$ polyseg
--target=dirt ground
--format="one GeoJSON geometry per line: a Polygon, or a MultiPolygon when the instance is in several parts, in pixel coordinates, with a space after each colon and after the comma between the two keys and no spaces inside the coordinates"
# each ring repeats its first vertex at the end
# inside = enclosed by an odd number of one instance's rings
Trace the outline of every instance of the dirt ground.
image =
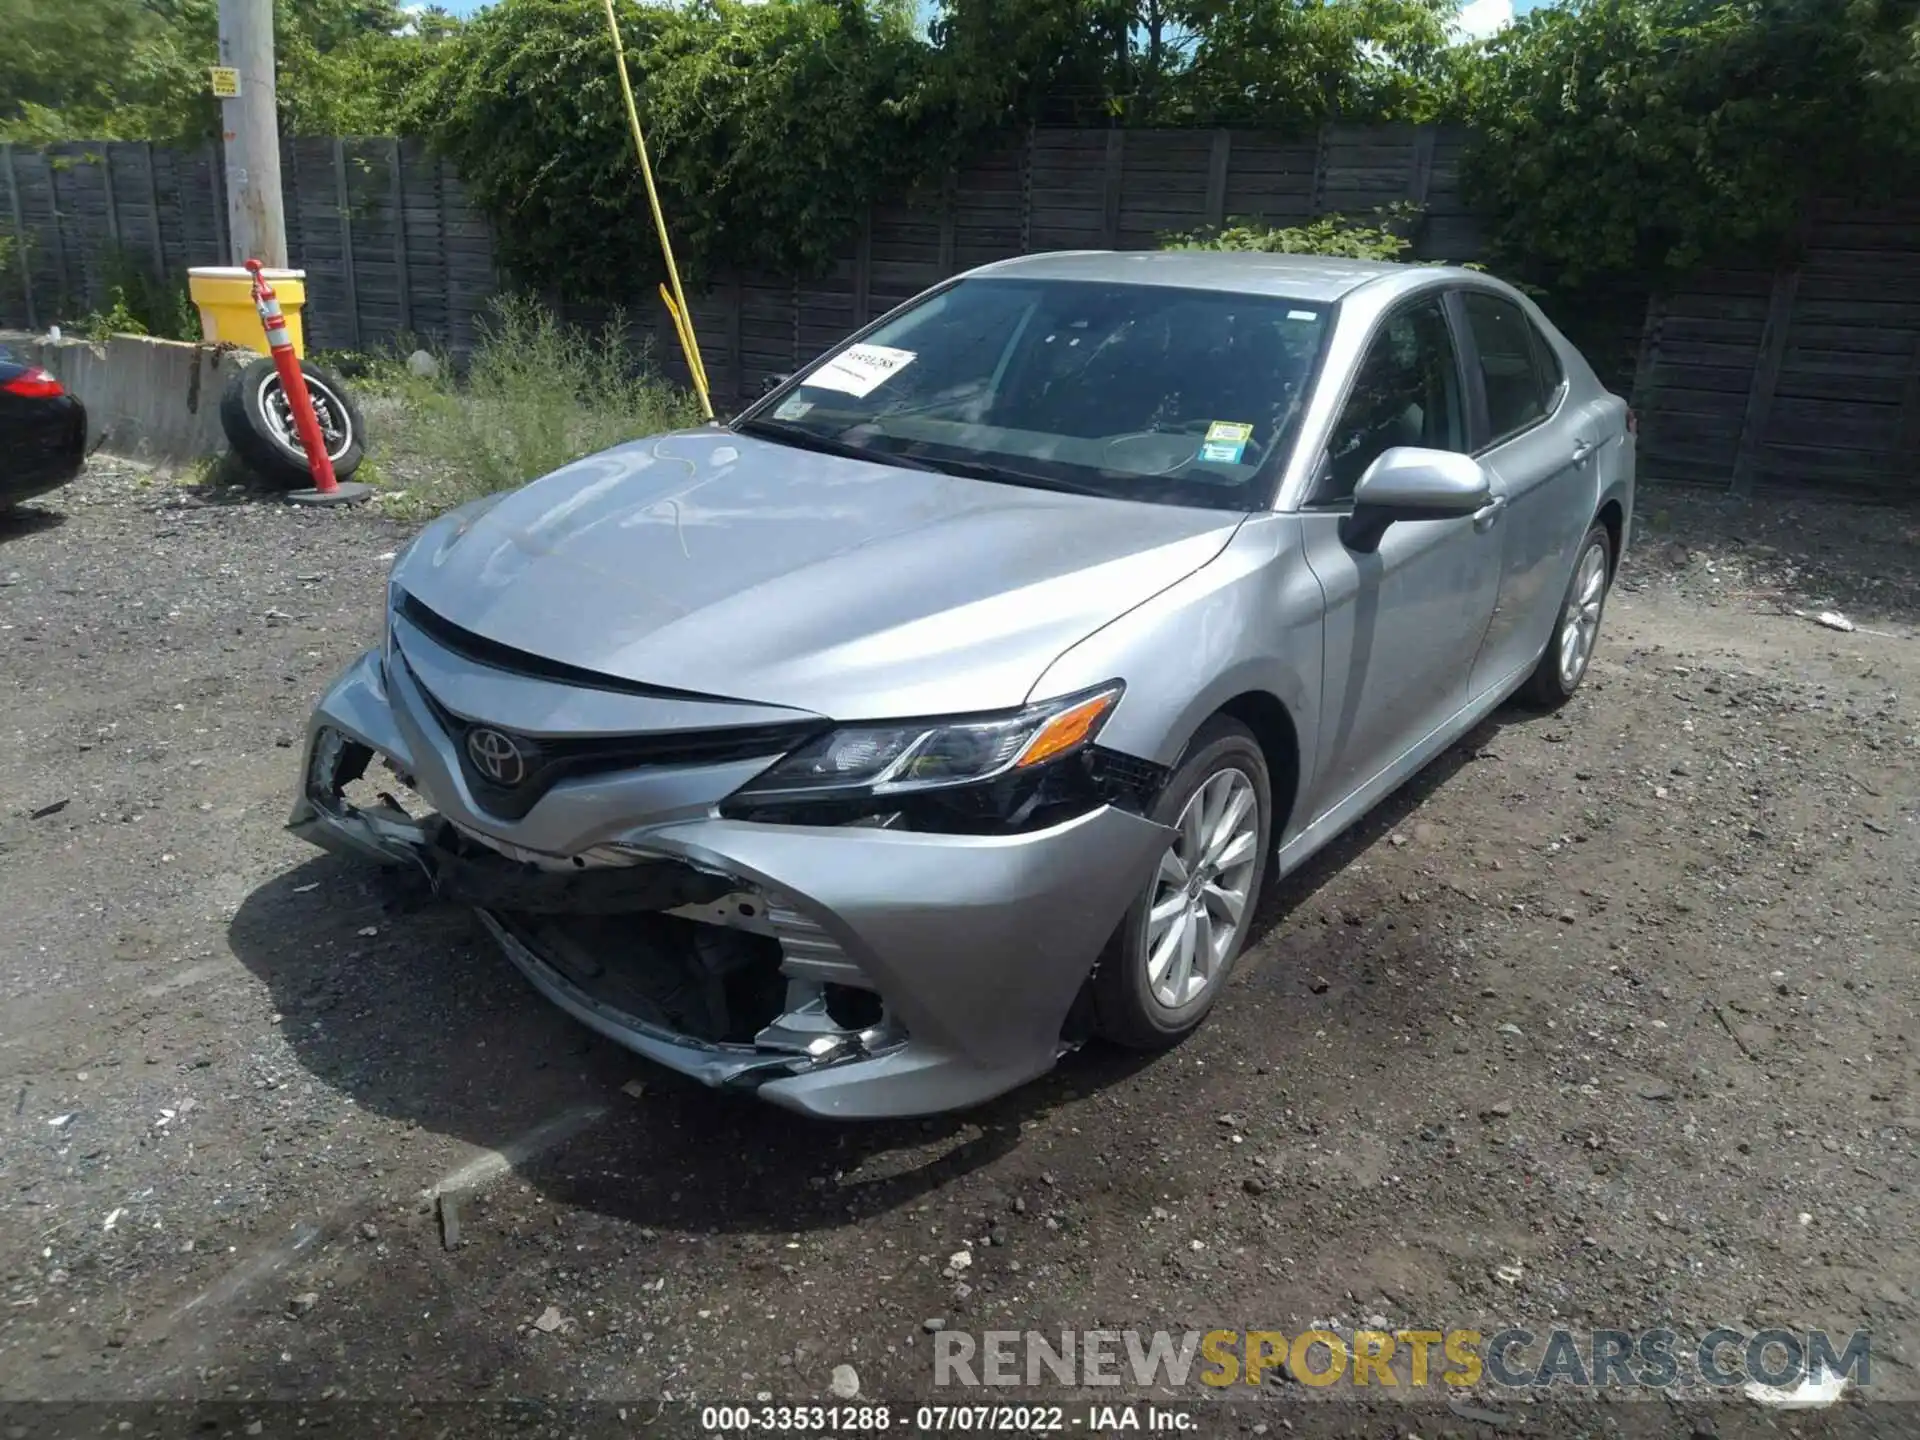
{"type": "MultiPolygon", "coordinates": [[[[1813,502],[1751,504],[1651,489],[1587,687],[1555,717],[1504,710],[1270,900],[1222,1009],[1194,1041],[1148,1063],[1096,1048],[985,1110],[941,1121],[836,1128],[705,1091],[648,1067],[551,1010],[495,955],[475,922],[397,879],[319,854],[283,832],[307,708],[332,674],[376,635],[383,572],[406,530],[380,517],[208,500],[162,477],[99,461],[78,484],[0,524],[0,1401],[225,1399],[224,1434],[263,1434],[245,1407],[263,1401],[826,1401],[836,1366],[854,1367],[862,1396],[899,1400],[931,1394],[931,1329],[1465,1327],[1871,1330],[1874,1396],[1920,1400],[1920,1086],[1920,720],[1920,516],[1813,502]],[[1860,628],[1841,633],[1810,618],[1836,608],[1860,628]],[[457,1236],[427,1196],[454,1193],[457,1236]]],[[[1479,1434],[1530,1409],[1485,1387],[1434,1413],[1340,1405],[1342,1434],[1479,1434]]],[[[1549,1430],[1632,1410],[1691,1434],[1726,1434],[1755,1408],[1559,1398],[1549,1430]]],[[[1249,1406],[1209,1412],[1238,1433],[1292,1428],[1300,1383],[1278,1376],[1249,1406]]],[[[1878,1434],[1920,1432],[1920,1407],[1886,1408],[1878,1434]]]]}

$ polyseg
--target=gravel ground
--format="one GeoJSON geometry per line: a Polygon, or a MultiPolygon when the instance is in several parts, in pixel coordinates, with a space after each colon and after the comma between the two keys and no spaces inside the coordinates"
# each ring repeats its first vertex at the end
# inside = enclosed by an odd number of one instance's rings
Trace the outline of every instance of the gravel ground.
{"type": "MultiPolygon", "coordinates": [[[[678,1082],[571,1024],[523,986],[469,918],[396,879],[318,854],[283,832],[307,707],[334,671],[375,637],[382,575],[406,528],[368,513],[316,514],[215,495],[101,460],[70,490],[0,521],[0,1290],[0,1400],[826,1399],[835,1366],[854,1366],[863,1396],[929,1395],[931,1329],[1390,1326],[1871,1329],[1874,1395],[1920,1399],[1916,955],[1920,955],[1920,528],[1913,515],[1821,504],[1752,506],[1652,489],[1588,685],[1553,718],[1503,711],[1268,902],[1253,953],[1200,1037],[1149,1063],[1095,1049],[985,1110],[941,1121],[832,1128],[678,1082]],[[454,1235],[426,1192],[455,1190],[454,1235]],[[1861,628],[1843,634],[1809,618],[1837,608],[1861,628]]],[[[1596,1405],[1556,1392],[1549,1429],[1613,1411],[1728,1435],[1753,1406],[1596,1405]]],[[[1525,1409],[1487,1387],[1420,1421],[1421,1433],[1486,1433],[1471,1408],[1525,1409]]],[[[1206,1410],[1226,1427],[1263,1434],[1305,1390],[1284,1378],[1260,1406],[1206,1410]]],[[[1416,1413],[1347,1401],[1340,1433],[1406,1435],[1416,1413]]],[[[1920,1408],[1887,1408],[1880,1434],[1920,1430],[1920,1408]]]]}

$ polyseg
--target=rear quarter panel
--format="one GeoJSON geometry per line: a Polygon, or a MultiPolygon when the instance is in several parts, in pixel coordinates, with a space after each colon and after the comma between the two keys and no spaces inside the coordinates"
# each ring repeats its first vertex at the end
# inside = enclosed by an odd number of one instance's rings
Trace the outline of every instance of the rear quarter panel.
{"type": "Polygon", "coordinates": [[[1634,441],[1626,401],[1603,385],[1583,354],[1531,299],[1520,296],[1526,311],[1555,349],[1570,385],[1564,412],[1574,420],[1568,434],[1575,431],[1596,444],[1590,487],[1586,492],[1586,515],[1581,516],[1562,557],[1569,574],[1580,538],[1608,501],[1618,501],[1620,509],[1620,553],[1613,558],[1617,567],[1632,535],[1634,515],[1634,441]]]}
{"type": "MultiPolygon", "coordinates": [[[[1566,404],[1569,414],[1578,414],[1580,431],[1597,444],[1590,505],[1580,533],[1610,500],[1619,503],[1622,518],[1619,552],[1614,558],[1616,567],[1631,540],[1636,469],[1636,442],[1630,426],[1628,402],[1605,387],[1585,357],[1531,299],[1521,296],[1521,303],[1554,346],[1571,386],[1566,404]]],[[[1565,561],[1570,568],[1574,552],[1569,548],[1565,561]]]]}
{"type": "Polygon", "coordinates": [[[20,498],[61,484],[77,475],[85,462],[88,423],[85,408],[73,395],[42,398],[26,398],[0,393],[0,493],[20,498]]]}

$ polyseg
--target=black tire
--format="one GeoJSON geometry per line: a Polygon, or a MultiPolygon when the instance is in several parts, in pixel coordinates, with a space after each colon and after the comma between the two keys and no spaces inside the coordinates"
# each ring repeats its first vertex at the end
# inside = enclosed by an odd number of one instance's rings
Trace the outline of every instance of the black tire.
{"type": "Polygon", "coordinates": [[[1566,703],[1577,690],[1588,669],[1597,640],[1612,577],[1612,541],[1606,526],[1595,522],[1581,542],[1571,576],[1551,636],[1535,670],[1521,688],[1520,697],[1536,707],[1552,710],[1566,703]],[[1563,662],[1568,633],[1585,610],[1590,612],[1592,632],[1571,674],[1563,662]],[[1598,592],[1582,604],[1579,593],[1588,585],[1596,551],[1598,558],[1598,592]]]}
{"type": "MultiPolygon", "coordinates": [[[[289,416],[279,409],[285,405],[277,370],[271,357],[261,357],[241,367],[229,379],[223,391],[220,410],[223,429],[234,450],[264,481],[288,489],[308,488],[313,482],[307,459],[289,416]]],[[[346,481],[358,468],[364,455],[364,425],[357,406],[340,380],[324,368],[302,360],[301,368],[320,420],[336,479],[346,481]]]]}
{"type": "MultiPolygon", "coordinates": [[[[1272,818],[1271,785],[1265,757],[1253,734],[1237,721],[1223,716],[1210,720],[1195,736],[1155,808],[1151,818],[1177,829],[1188,805],[1209,782],[1235,771],[1251,785],[1255,810],[1254,847],[1244,881],[1233,877],[1232,890],[1245,889],[1245,903],[1227,944],[1200,991],[1173,1007],[1156,994],[1150,974],[1149,915],[1163,882],[1159,864],[1120,924],[1097,965],[1092,982],[1095,1030],[1105,1039],[1136,1050],[1162,1050],[1174,1046],[1200,1027],[1230,976],[1251,924],[1269,866],[1272,818]]],[[[1162,978],[1170,978],[1178,961],[1175,957],[1162,978]]]]}

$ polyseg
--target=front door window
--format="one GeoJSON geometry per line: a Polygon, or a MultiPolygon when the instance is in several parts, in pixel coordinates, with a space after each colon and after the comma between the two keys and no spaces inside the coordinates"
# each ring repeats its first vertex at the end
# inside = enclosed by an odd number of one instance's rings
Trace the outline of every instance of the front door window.
{"type": "Polygon", "coordinates": [[[1412,446],[1463,453],[1469,449],[1459,369],[1450,331],[1438,296],[1411,303],[1390,315],[1372,341],[1329,442],[1327,471],[1315,503],[1347,500],[1367,468],[1389,448],[1412,446]]]}

